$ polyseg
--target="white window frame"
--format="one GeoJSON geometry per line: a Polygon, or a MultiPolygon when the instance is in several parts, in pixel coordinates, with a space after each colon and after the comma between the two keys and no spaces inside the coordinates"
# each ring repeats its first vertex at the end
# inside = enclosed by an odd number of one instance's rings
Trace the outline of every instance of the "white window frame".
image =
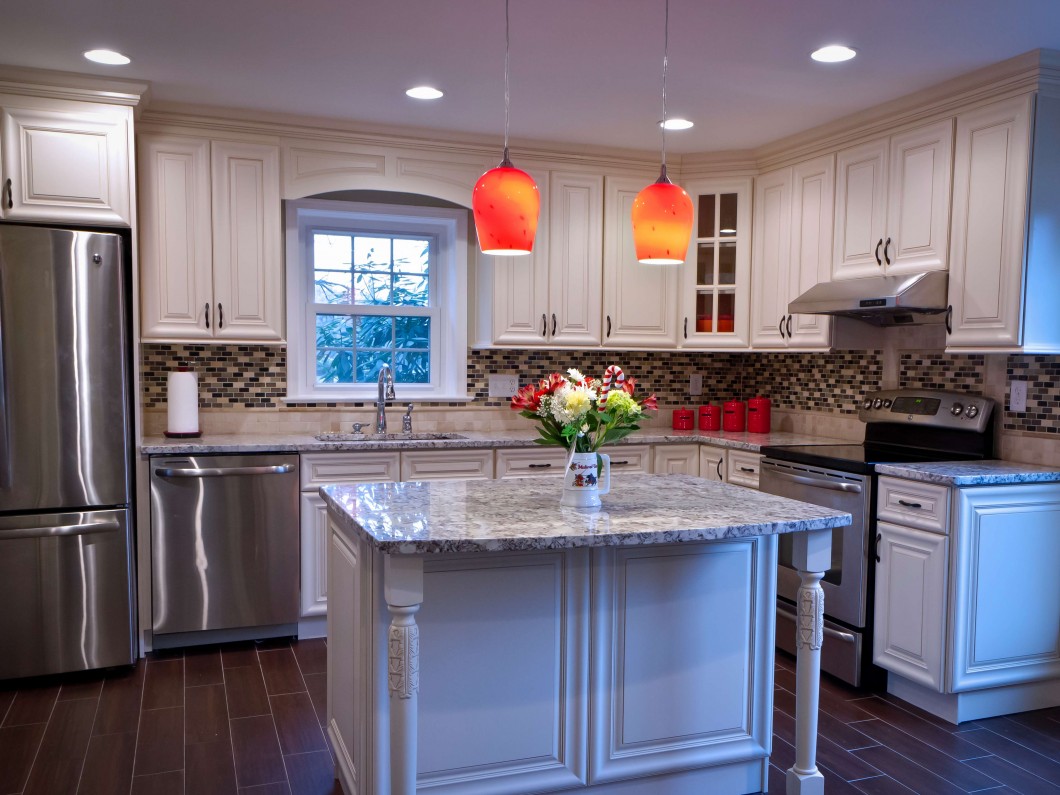
{"type": "Polygon", "coordinates": [[[318,311],[314,298],[310,229],[322,226],[342,232],[389,235],[399,234],[428,235],[437,242],[430,274],[431,315],[430,382],[423,384],[395,384],[397,402],[420,400],[443,401],[469,401],[467,393],[467,211],[443,208],[305,199],[285,203],[288,354],[287,402],[352,402],[375,401],[378,384],[317,384],[316,379],[316,315],[318,311]]]}

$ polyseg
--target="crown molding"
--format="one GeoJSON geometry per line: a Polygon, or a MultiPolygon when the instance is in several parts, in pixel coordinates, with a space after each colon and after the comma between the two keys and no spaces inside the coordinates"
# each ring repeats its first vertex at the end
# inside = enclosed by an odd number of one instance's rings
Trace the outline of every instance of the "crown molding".
{"type": "Polygon", "coordinates": [[[0,92],[64,100],[101,102],[109,104],[141,108],[149,99],[150,84],[146,82],[58,71],[0,65],[0,92]]]}

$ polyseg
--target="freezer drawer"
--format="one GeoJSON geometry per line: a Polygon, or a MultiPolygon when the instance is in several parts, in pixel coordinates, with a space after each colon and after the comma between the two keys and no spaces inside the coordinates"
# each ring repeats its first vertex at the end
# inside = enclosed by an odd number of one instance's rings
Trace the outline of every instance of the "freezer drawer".
{"type": "MultiPolygon", "coordinates": [[[[292,625],[298,621],[299,572],[298,455],[152,457],[151,474],[153,632],[156,637],[168,634],[292,625]]],[[[262,637],[278,633],[263,631],[262,637]]]]}
{"type": "Polygon", "coordinates": [[[135,660],[130,555],[130,518],[127,509],[104,510],[0,517],[0,606],[0,679],[33,676],[130,664],[135,660]]]}

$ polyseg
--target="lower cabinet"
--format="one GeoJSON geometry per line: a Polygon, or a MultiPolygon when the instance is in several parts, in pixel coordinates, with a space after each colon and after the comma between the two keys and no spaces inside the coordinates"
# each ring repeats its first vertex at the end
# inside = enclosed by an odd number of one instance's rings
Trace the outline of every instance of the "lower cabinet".
{"type": "Polygon", "coordinates": [[[745,486],[749,488],[758,489],[759,485],[759,477],[760,463],[763,456],[758,453],[745,450],[734,449],[729,451],[726,457],[726,481],[733,484],[745,486]]]}
{"type": "Polygon", "coordinates": [[[726,463],[726,448],[704,445],[699,448],[699,476],[709,480],[725,481],[726,477],[725,471],[726,463]]]}
{"type": "Polygon", "coordinates": [[[653,472],[657,474],[681,474],[697,476],[700,474],[699,444],[677,444],[675,445],[659,445],[654,448],[653,455],[653,472]]]}

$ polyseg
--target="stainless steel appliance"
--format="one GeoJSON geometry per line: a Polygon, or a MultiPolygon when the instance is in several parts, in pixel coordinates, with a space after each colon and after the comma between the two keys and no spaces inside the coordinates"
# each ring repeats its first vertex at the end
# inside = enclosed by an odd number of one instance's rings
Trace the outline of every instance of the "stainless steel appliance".
{"type": "MultiPolygon", "coordinates": [[[[981,459],[991,457],[994,404],[989,398],[961,393],[908,389],[877,392],[862,399],[858,418],[866,424],[863,444],[764,447],[759,479],[761,491],[851,512],[853,524],[833,531],[832,566],[821,581],[825,596],[825,642],[822,648],[822,669],[856,686],[875,683],[882,673],[871,664],[876,520],[876,464],[981,459]]],[[[800,579],[792,566],[791,538],[781,537],[778,570],[777,647],[790,652],[795,652],[795,602],[800,579]]]]}
{"type": "Polygon", "coordinates": [[[0,605],[0,679],[131,664],[135,658],[133,576],[130,498],[126,302],[122,236],[111,234],[0,224],[0,605]]]}
{"type": "Polygon", "coordinates": [[[299,591],[298,455],[177,456],[151,457],[153,645],[157,648],[227,640],[270,637],[297,634],[299,591]]]}

